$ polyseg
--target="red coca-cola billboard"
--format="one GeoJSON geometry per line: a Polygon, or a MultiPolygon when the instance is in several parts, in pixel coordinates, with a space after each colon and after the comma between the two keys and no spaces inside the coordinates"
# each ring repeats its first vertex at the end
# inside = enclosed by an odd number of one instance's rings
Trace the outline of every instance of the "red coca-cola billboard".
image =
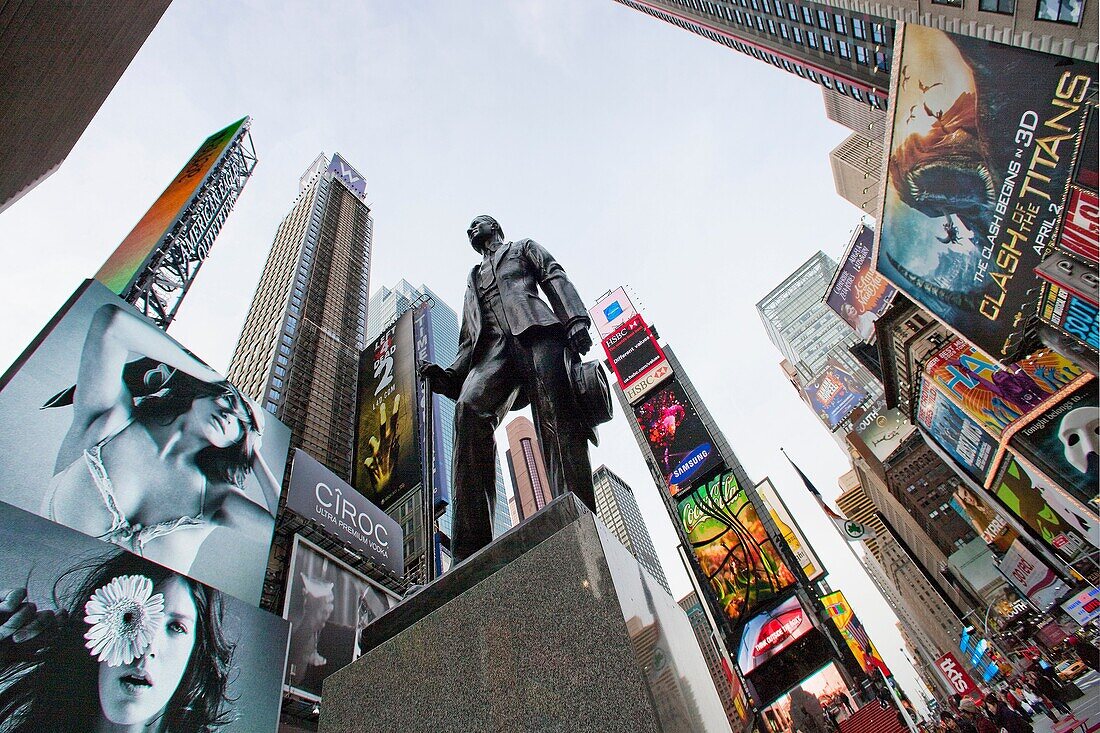
{"type": "Polygon", "coordinates": [[[936,660],[936,668],[947,683],[949,687],[962,696],[980,697],[981,693],[978,687],[960,662],[952,653],[948,652],[936,660]]]}

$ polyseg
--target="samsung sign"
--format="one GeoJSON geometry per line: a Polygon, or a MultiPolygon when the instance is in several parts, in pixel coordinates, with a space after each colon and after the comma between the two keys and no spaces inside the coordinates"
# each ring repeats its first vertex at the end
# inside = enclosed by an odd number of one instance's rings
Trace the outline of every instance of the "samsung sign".
{"type": "Polygon", "coordinates": [[[331,534],[399,576],[404,575],[403,534],[398,523],[348,484],[302,450],[296,448],[287,500],[287,508],[316,524],[331,534]]]}
{"type": "Polygon", "coordinates": [[[706,462],[707,458],[711,455],[712,447],[709,443],[705,443],[692,450],[688,456],[673,470],[669,480],[671,484],[677,485],[686,481],[692,477],[706,462]]]}

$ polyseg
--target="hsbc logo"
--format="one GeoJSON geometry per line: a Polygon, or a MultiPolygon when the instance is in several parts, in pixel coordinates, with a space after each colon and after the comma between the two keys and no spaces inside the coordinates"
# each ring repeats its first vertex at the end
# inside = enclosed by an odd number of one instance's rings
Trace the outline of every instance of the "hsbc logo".
{"type": "Polygon", "coordinates": [[[629,403],[634,403],[672,374],[672,369],[666,360],[661,360],[644,375],[623,390],[629,403]]]}

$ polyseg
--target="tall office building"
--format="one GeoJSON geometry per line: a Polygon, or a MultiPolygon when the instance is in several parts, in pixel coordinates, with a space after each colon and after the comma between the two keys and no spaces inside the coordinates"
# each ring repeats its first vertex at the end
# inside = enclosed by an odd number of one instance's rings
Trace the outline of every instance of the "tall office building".
{"type": "Polygon", "coordinates": [[[735,699],[728,674],[732,674],[720,652],[710,624],[697,593],[693,592],[678,601],[690,621],[698,643],[711,674],[712,679],[732,728],[737,731],[748,714],[748,710],[738,708],[745,704],[741,699],[735,699]]]}
{"type": "MultiPolygon", "coordinates": [[[[301,448],[344,479],[351,480],[359,354],[364,344],[372,233],[372,224],[363,178],[337,154],[330,159],[321,154],[299,179],[299,195],[278,228],[227,373],[227,378],[291,428],[291,448],[301,448]]],[[[264,606],[273,610],[280,600],[290,537],[278,522],[268,575],[277,582],[265,585],[264,606]]]]}
{"type": "MultiPolygon", "coordinates": [[[[369,299],[365,342],[370,343],[388,326],[407,311],[420,303],[429,303],[430,327],[427,333],[428,351],[434,361],[445,366],[451,364],[457,356],[459,343],[459,322],[457,313],[433,291],[424,284],[418,288],[403,279],[391,288],[382,286],[369,299]]],[[[453,437],[455,404],[453,400],[433,394],[433,413],[435,420],[433,425],[435,472],[441,482],[446,496],[451,496],[453,437]]],[[[406,558],[413,564],[427,549],[417,544],[424,535],[419,525],[421,510],[418,496],[404,508],[398,507],[394,512],[406,531],[406,558]]],[[[496,470],[496,508],[494,516],[494,536],[498,536],[512,526],[502,472],[498,463],[496,470]]],[[[439,520],[439,530],[449,538],[451,534],[452,510],[449,506],[439,520]]]]}
{"type": "Polygon", "coordinates": [[[835,90],[823,89],[823,99],[827,118],[849,129],[853,133],[829,154],[837,193],[869,216],[876,216],[881,200],[880,193],[887,121],[885,112],[845,95],[838,94],[835,90]]]}
{"type": "Polygon", "coordinates": [[[604,465],[600,465],[593,473],[597,516],[638,561],[660,584],[670,594],[669,586],[631,487],[604,465]]]}
{"type": "Polygon", "coordinates": [[[4,140],[0,148],[0,213],[58,169],[167,9],[171,0],[118,0],[108,3],[39,2],[35,0],[13,0],[0,6],[0,125],[4,140]]]}
{"type": "Polygon", "coordinates": [[[523,521],[548,504],[553,498],[553,492],[549,482],[541,448],[534,425],[527,417],[520,415],[511,420],[506,426],[508,445],[506,460],[512,482],[517,515],[519,520],[523,521]]]}

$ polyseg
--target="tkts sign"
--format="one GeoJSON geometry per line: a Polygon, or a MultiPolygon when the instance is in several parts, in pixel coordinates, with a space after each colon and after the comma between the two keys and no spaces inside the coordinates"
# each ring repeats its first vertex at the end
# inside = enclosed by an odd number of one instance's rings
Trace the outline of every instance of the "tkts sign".
{"type": "Polygon", "coordinates": [[[980,692],[973,680],[953,654],[949,652],[938,659],[935,664],[937,669],[950,688],[962,696],[974,695],[979,696],[980,692]]]}

